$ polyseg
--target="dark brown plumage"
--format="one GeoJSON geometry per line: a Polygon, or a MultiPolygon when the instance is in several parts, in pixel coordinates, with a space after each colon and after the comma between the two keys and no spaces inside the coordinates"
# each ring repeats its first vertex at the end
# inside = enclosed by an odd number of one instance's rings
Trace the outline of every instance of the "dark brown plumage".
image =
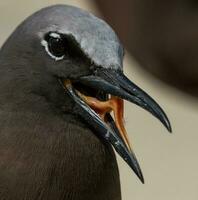
{"type": "Polygon", "coordinates": [[[138,162],[128,142],[126,133],[123,126],[123,98],[140,106],[154,115],[171,131],[170,123],[164,112],[154,100],[126,77],[123,73],[123,48],[114,32],[106,23],[87,12],[77,8],[69,6],[58,5],[43,9],[25,20],[13,33],[0,50],[0,200],[7,200],[121,200],[119,175],[118,168],[112,146],[133,170],[143,183],[144,181],[138,162]],[[110,111],[114,112],[115,120],[110,116],[110,111]]]}
{"type": "Polygon", "coordinates": [[[39,199],[45,200],[86,199],[116,199],[120,200],[120,192],[119,175],[114,153],[109,145],[103,143],[82,123],[77,119],[69,115],[63,116],[50,111],[47,105],[42,104],[39,99],[38,111],[45,109],[45,112],[35,112],[35,110],[28,109],[20,111],[20,107],[16,108],[16,111],[2,111],[0,115],[1,120],[0,125],[1,129],[0,136],[0,198],[8,200],[39,199]]]}

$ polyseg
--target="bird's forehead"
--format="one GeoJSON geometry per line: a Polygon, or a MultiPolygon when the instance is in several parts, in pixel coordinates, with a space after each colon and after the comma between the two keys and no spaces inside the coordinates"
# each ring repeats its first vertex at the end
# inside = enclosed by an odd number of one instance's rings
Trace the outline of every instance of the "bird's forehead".
{"type": "Polygon", "coordinates": [[[34,16],[32,17],[38,19],[41,27],[42,27],[39,32],[40,37],[43,37],[44,34],[51,31],[55,31],[64,34],[73,36],[85,54],[98,66],[109,68],[113,68],[122,69],[123,54],[123,48],[117,36],[110,26],[102,20],[89,13],[78,8],[73,7],[69,6],[64,6],[55,6],[43,9],[34,16]]]}

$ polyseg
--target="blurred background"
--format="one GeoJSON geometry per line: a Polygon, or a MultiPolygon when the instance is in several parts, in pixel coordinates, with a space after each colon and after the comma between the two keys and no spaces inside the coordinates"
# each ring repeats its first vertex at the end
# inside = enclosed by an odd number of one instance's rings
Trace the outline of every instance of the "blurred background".
{"type": "Polygon", "coordinates": [[[77,6],[87,10],[104,19],[114,28],[126,48],[127,52],[125,57],[124,68],[127,76],[157,100],[167,113],[172,123],[173,129],[173,134],[169,134],[160,123],[149,114],[134,105],[126,103],[125,116],[127,130],[144,174],[146,183],[143,186],[126,164],[118,158],[120,171],[123,200],[141,200],[145,199],[150,200],[198,200],[198,127],[198,55],[198,3],[194,0],[171,0],[164,1],[152,0],[148,1],[144,0],[128,0],[118,1],[108,0],[108,1],[96,0],[21,0],[15,1],[11,0],[0,0],[0,47],[12,32],[21,21],[34,12],[43,7],[50,5],[63,3],[77,6]]]}

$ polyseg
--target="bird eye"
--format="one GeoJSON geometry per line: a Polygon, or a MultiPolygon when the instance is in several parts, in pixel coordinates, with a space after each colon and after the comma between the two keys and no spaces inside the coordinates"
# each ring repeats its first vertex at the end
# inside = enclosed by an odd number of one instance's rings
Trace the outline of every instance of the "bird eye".
{"type": "Polygon", "coordinates": [[[42,42],[42,44],[45,48],[47,52],[50,56],[56,60],[62,60],[66,54],[66,46],[64,42],[64,40],[61,36],[60,34],[51,32],[52,33],[47,34],[42,42]]]}

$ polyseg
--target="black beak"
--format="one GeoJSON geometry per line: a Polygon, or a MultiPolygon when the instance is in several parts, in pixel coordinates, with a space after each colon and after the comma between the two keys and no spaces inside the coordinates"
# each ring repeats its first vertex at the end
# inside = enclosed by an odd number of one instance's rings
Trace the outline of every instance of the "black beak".
{"type": "Polygon", "coordinates": [[[101,69],[95,72],[96,76],[91,76],[81,77],[80,80],[83,84],[87,85],[90,87],[96,88],[110,94],[117,96],[121,98],[129,101],[143,108],[152,114],[162,122],[169,132],[172,132],[171,126],[169,121],[168,118],[163,110],[156,102],[156,101],[145,92],[132,82],[120,71],[110,70],[105,69],[101,69]]]}
{"type": "MultiPolygon", "coordinates": [[[[151,113],[161,121],[165,126],[171,133],[171,126],[169,121],[165,113],[155,101],[147,94],[137,86],[133,83],[120,71],[116,71],[111,69],[106,69],[100,68],[95,71],[94,75],[80,77],[77,81],[85,86],[104,92],[106,94],[110,94],[129,101],[138,105],[151,113]]],[[[82,116],[84,120],[96,130],[97,130],[98,136],[102,138],[102,139],[111,143],[117,152],[128,164],[143,183],[144,183],[144,179],[139,165],[135,155],[132,150],[128,147],[126,143],[120,135],[121,135],[113,119],[109,113],[106,116],[106,122],[104,122],[98,114],[80,97],[76,91],[69,82],[65,82],[64,87],[66,91],[72,98],[82,111],[78,113],[82,116]]]]}

